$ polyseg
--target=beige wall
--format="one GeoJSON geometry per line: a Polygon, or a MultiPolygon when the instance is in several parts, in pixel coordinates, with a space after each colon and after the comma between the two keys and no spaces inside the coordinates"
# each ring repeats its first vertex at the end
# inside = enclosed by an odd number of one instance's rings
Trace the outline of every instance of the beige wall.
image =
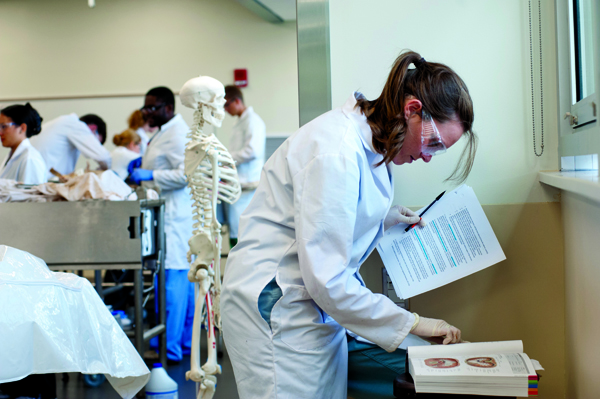
{"type": "MultiPolygon", "coordinates": [[[[265,121],[268,134],[292,134],[298,127],[297,53],[295,23],[271,24],[261,19],[234,0],[98,0],[95,8],[90,10],[84,0],[2,0],[0,7],[0,107],[10,104],[2,99],[68,96],[89,96],[86,100],[31,101],[46,120],[71,112],[83,113],[94,112],[106,119],[110,135],[125,129],[125,120],[131,111],[143,105],[143,94],[151,87],[165,85],[177,92],[188,79],[200,74],[214,77],[226,84],[233,84],[233,69],[248,68],[249,85],[244,91],[247,105],[252,105],[265,121]],[[137,97],[99,99],[97,95],[139,94],[137,97]]],[[[224,125],[218,132],[219,138],[227,145],[233,118],[227,116],[224,125]]],[[[178,106],[185,119],[191,124],[191,112],[178,106]]],[[[7,151],[0,148],[0,157],[7,151]]]]}
{"type": "MultiPolygon", "coordinates": [[[[541,363],[546,370],[541,372],[539,399],[557,399],[596,398],[588,395],[565,395],[565,318],[564,251],[569,252],[569,246],[563,250],[563,240],[561,214],[561,203],[529,203],[525,204],[483,205],[484,210],[507,258],[498,264],[445,286],[410,299],[410,310],[428,317],[442,318],[462,329],[464,339],[474,342],[508,340],[522,340],[527,354],[541,363]]],[[[593,373],[594,368],[583,368],[589,364],[598,364],[598,345],[594,343],[595,336],[589,334],[596,330],[587,325],[593,318],[598,306],[592,305],[590,311],[579,309],[577,315],[579,323],[578,335],[586,337],[577,349],[579,354],[588,349],[588,353],[578,366],[581,373],[593,373]]],[[[363,266],[361,270],[367,284],[373,291],[381,292],[381,261],[376,252],[363,266]]],[[[600,296],[589,287],[585,294],[573,289],[572,294],[592,303],[599,303],[600,296]]],[[[590,263],[586,277],[599,278],[598,271],[592,272],[590,263]]],[[[596,393],[600,391],[596,381],[596,393]]],[[[598,324],[598,316],[594,323],[598,324]]]]}
{"type": "MultiPolygon", "coordinates": [[[[332,97],[334,106],[340,106],[355,89],[372,99],[379,95],[392,63],[402,49],[413,49],[429,60],[443,62],[455,69],[468,85],[475,107],[475,130],[481,139],[473,171],[466,183],[473,187],[508,259],[462,280],[410,299],[411,309],[426,316],[445,319],[462,329],[465,339],[472,341],[523,340],[525,352],[545,366],[540,386],[540,398],[565,399],[565,303],[563,235],[558,191],[538,183],[539,170],[557,170],[556,71],[553,2],[542,2],[544,66],[544,154],[540,159],[533,154],[532,134],[528,10],[527,3],[520,0],[492,1],[468,0],[430,0],[418,2],[406,0],[379,0],[371,2],[356,0],[330,0],[332,97]]],[[[445,154],[434,157],[429,165],[422,162],[394,167],[395,203],[415,207],[426,205],[442,191],[453,187],[443,183],[461,153],[460,143],[445,154]]],[[[381,260],[375,252],[360,270],[367,284],[375,291],[381,292],[381,260]]],[[[539,93],[539,49],[536,42],[534,53],[536,93],[539,93]]],[[[537,2],[534,2],[534,34],[537,38],[537,2]]],[[[540,140],[540,121],[536,125],[538,145],[540,140]]],[[[539,113],[539,99],[535,106],[539,113]]]]}
{"type": "Polygon", "coordinates": [[[597,371],[600,367],[600,346],[597,335],[600,330],[600,290],[598,284],[600,280],[600,247],[599,243],[600,231],[600,204],[572,193],[562,192],[562,204],[565,246],[566,314],[566,342],[567,398],[594,399],[600,397],[600,379],[597,371]]]}

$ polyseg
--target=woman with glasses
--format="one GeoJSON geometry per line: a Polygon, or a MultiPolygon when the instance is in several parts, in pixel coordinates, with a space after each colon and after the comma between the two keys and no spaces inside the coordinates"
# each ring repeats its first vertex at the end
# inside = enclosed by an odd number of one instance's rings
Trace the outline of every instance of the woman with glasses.
{"type": "Polygon", "coordinates": [[[13,105],[5,108],[0,111],[0,137],[3,147],[11,149],[10,151],[0,166],[0,179],[11,179],[27,184],[40,184],[46,182],[47,169],[42,155],[30,143],[29,138],[38,134],[41,130],[41,125],[42,119],[36,110],[28,103],[24,105],[13,105]]]}
{"type": "Polygon", "coordinates": [[[370,101],[356,91],[343,105],[311,121],[286,140],[265,164],[255,196],[241,218],[239,242],[229,254],[224,277],[221,307],[223,332],[241,398],[374,398],[392,398],[393,379],[405,370],[405,351],[398,348],[409,332],[422,337],[442,336],[445,344],[460,342],[460,330],[441,320],[420,317],[399,307],[388,298],[369,291],[358,271],[387,229],[399,223],[420,223],[419,215],[401,206],[392,207],[393,189],[392,165],[409,164],[420,159],[426,162],[450,148],[463,136],[468,140],[459,164],[449,178],[461,182],[469,175],[475,154],[476,140],[472,127],[474,117],[472,102],[465,84],[453,70],[443,64],[427,62],[417,53],[408,51],[397,57],[380,97],[370,101]]]}

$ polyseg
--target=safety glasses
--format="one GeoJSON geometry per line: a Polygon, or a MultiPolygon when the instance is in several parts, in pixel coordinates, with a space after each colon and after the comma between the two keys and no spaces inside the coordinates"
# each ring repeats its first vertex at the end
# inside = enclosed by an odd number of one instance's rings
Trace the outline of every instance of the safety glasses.
{"type": "Polygon", "coordinates": [[[422,140],[421,153],[423,154],[432,156],[441,154],[446,152],[447,148],[442,141],[441,136],[433,119],[432,116],[425,111],[422,111],[422,131],[421,142],[422,140]]]}
{"type": "Polygon", "coordinates": [[[7,122],[9,123],[1,124],[0,125],[0,131],[2,131],[9,127],[10,126],[18,126],[13,122],[7,122]]]}

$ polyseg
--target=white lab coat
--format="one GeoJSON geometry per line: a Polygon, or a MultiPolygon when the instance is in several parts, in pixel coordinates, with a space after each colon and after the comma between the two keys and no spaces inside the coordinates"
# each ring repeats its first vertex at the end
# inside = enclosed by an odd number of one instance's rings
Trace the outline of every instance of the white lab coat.
{"type": "Polygon", "coordinates": [[[136,133],[140,136],[141,140],[140,145],[140,155],[146,154],[145,153],[150,139],[146,131],[141,127],[136,130],[136,133]]]}
{"type": "Polygon", "coordinates": [[[111,152],[112,163],[111,161],[111,168],[121,179],[125,180],[128,176],[128,167],[130,162],[135,159],[141,157],[141,154],[130,150],[123,146],[119,146],[111,152]]]}
{"type": "Polygon", "coordinates": [[[359,273],[360,266],[373,250],[384,232],[383,221],[392,203],[393,191],[391,172],[385,165],[374,167],[383,157],[373,149],[371,130],[352,96],[344,105],[319,117],[303,127],[282,144],[265,165],[256,194],[241,218],[240,240],[229,255],[225,271],[222,299],[223,333],[232,362],[240,398],[347,398],[347,344],[345,336],[347,329],[391,352],[402,342],[412,327],[415,316],[395,305],[388,297],[367,290],[359,273]],[[271,315],[271,328],[261,316],[257,304],[260,293],[274,277],[284,293],[274,306],[271,315]]]}
{"type": "Polygon", "coordinates": [[[47,182],[47,167],[40,153],[31,145],[30,140],[27,138],[21,142],[12,156],[7,155],[0,165],[0,179],[10,179],[27,184],[41,184],[47,182]]]}
{"type": "MultiPolygon", "coordinates": [[[[254,183],[260,181],[260,176],[265,160],[266,130],[265,124],[261,118],[254,112],[253,107],[247,107],[233,127],[230,138],[229,151],[231,156],[236,162],[239,180],[242,185],[249,183],[254,183]]],[[[255,190],[244,190],[239,199],[234,204],[227,204],[228,214],[227,214],[230,230],[230,238],[238,238],[238,233],[239,219],[242,212],[246,209],[254,194],[255,190]]]]}
{"type": "MultiPolygon", "coordinates": [[[[109,168],[111,160],[110,152],[104,148],[85,123],[80,121],[76,114],[73,113],[68,115],[64,115],[54,119],[44,124],[41,131],[38,135],[32,137],[31,142],[34,147],[40,152],[45,161],[48,170],[52,168],[62,174],[68,174],[73,172],[81,151],[84,156],[97,162],[104,167],[109,168]]],[[[49,178],[52,175],[48,173],[49,178]]]]}
{"type": "Polygon", "coordinates": [[[189,249],[188,241],[192,235],[192,203],[184,172],[185,147],[188,140],[186,136],[190,129],[179,113],[157,131],[153,137],[142,160],[142,168],[153,170],[154,181],[146,181],[142,184],[149,187],[158,186],[161,190],[161,197],[166,200],[165,209],[166,256],[165,265],[166,269],[189,269],[186,257],[189,249]]]}

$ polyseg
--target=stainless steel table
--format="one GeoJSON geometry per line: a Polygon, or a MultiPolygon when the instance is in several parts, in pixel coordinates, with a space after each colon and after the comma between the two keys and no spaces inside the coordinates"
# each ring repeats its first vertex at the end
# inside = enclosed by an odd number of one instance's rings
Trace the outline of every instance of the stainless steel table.
{"type": "Polygon", "coordinates": [[[155,336],[159,336],[159,354],[161,362],[166,365],[166,311],[164,263],[165,255],[164,214],[164,200],[160,200],[116,201],[92,200],[73,202],[26,203],[0,203],[0,243],[29,252],[45,261],[51,270],[95,270],[96,289],[102,298],[109,290],[102,289],[101,270],[116,269],[134,270],[135,328],[135,346],[142,357],[145,343],[155,336]],[[157,276],[159,324],[144,333],[143,326],[143,303],[144,289],[143,270],[151,266],[156,268],[157,276]]]}

